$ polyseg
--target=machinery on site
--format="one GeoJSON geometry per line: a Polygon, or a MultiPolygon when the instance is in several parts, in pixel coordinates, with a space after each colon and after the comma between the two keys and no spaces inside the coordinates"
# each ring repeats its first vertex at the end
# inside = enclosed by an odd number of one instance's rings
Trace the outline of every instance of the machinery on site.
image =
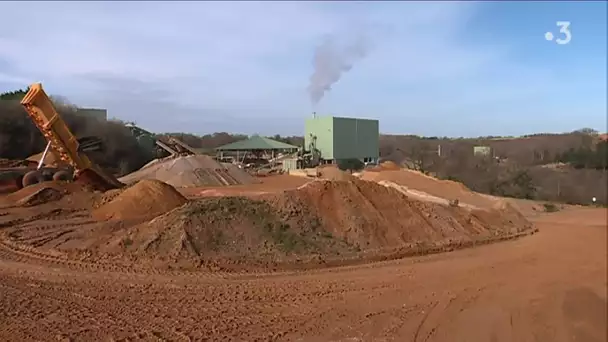
{"type": "Polygon", "coordinates": [[[187,144],[180,140],[174,137],[170,137],[164,142],[157,139],[155,142],[156,145],[161,148],[168,152],[172,156],[180,156],[200,154],[196,150],[187,144]]]}
{"type": "Polygon", "coordinates": [[[107,174],[97,165],[91,161],[85,152],[102,149],[102,141],[96,137],[86,137],[78,139],[74,136],[63,119],[59,115],[50,99],[39,82],[31,86],[21,102],[29,116],[48,142],[35,170],[27,171],[22,177],[22,185],[26,186],[48,180],[73,180],[87,184],[95,189],[104,191],[125,186],[111,175],[107,174]],[[55,168],[43,167],[47,153],[52,153],[58,163],[66,166],[55,168]]]}
{"type": "MultiPolygon", "coordinates": [[[[45,150],[38,154],[33,155],[22,161],[13,161],[10,163],[6,163],[0,167],[0,184],[12,184],[18,188],[20,188],[35,184],[41,181],[48,181],[52,180],[61,181],[68,181],[73,180],[73,168],[60,160],[55,159],[54,155],[50,152],[51,146],[48,142],[45,150]]],[[[84,152],[97,151],[101,150],[103,146],[100,139],[96,137],[85,137],[78,140],[79,144],[79,149],[84,152]]]]}
{"type": "Polygon", "coordinates": [[[140,145],[146,149],[155,150],[153,154],[160,158],[161,158],[163,154],[166,155],[164,152],[168,153],[170,157],[193,155],[200,154],[200,151],[198,151],[184,142],[175,137],[166,137],[162,140],[158,138],[152,133],[135,125],[132,121],[126,124],[126,127],[130,129],[132,134],[138,141],[140,145]]]}
{"type": "Polygon", "coordinates": [[[5,185],[10,185],[9,188],[15,187],[18,189],[27,186],[35,184],[42,180],[69,180],[73,178],[73,173],[71,169],[66,167],[48,166],[43,166],[39,167],[35,164],[29,164],[21,163],[19,165],[4,167],[0,167],[0,184],[5,185]]]}

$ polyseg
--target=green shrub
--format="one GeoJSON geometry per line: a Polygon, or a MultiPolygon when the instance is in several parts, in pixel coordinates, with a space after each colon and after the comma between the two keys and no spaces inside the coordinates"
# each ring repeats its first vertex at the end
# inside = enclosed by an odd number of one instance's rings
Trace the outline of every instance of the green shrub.
{"type": "Polygon", "coordinates": [[[552,203],[544,203],[543,205],[545,212],[546,212],[550,213],[559,211],[560,209],[558,206],[552,203]]]}

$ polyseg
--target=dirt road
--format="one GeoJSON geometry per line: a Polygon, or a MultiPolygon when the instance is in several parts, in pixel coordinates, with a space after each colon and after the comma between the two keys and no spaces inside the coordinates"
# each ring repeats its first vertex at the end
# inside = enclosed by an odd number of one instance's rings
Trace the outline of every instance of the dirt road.
{"type": "Polygon", "coordinates": [[[186,341],[190,340],[229,341],[468,341],[606,341],[607,234],[605,209],[570,209],[562,212],[535,217],[540,233],[517,240],[449,253],[368,265],[295,274],[239,277],[216,274],[147,274],[99,268],[75,262],[68,264],[23,253],[16,253],[4,244],[0,250],[0,341],[70,340],[89,341],[105,340],[186,341]]]}

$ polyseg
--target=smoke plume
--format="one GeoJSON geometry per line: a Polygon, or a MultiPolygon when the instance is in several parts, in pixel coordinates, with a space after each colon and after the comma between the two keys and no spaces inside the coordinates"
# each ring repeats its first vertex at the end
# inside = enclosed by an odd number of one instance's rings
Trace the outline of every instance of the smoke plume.
{"type": "Polygon", "coordinates": [[[313,106],[317,104],[322,99],[326,92],[330,91],[333,85],[340,80],[342,74],[347,72],[352,69],[354,63],[367,55],[369,46],[367,41],[364,36],[359,36],[352,40],[342,45],[337,42],[334,36],[328,37],[316,48],[313,61],[314,71],[310,78],[310,83],[307,89],[313,106]]]}

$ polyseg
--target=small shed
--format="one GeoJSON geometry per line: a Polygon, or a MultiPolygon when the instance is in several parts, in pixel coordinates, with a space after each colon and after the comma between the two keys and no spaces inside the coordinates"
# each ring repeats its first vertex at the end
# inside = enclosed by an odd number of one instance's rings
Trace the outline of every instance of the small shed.
{"type": "Polygon", "coordinates": [[[282,170],[285,172],[291,172],[289,171],[294,170],[298,169],[298,159],[296,158],[287,158],[282,160],[282,170]]]}
{"type": "Polygon", "coordinates": [[[473,149],[473,154],[476,156],[491,156],[492,154],[492,148],[489,146],[474,146],[473,149]]]}

